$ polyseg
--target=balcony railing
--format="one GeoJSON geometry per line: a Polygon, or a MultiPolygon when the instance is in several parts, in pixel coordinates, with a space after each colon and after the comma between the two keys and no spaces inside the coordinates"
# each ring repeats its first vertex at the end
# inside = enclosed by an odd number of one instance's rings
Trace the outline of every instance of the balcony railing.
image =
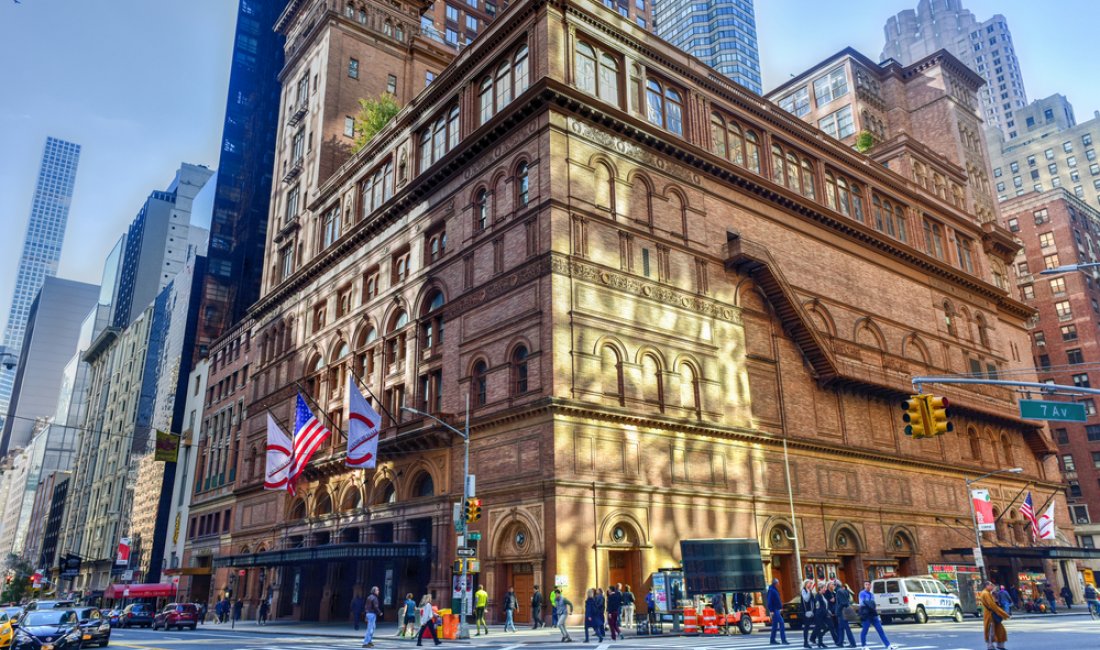
{"type": "Polygon", "coordinates": [[[308,112],[308,107],[307,103],[303,101],[301,105],[299,106],[288,116],[287,125],[291,127],[296,126],[308,112]]]}
{"type": "Polygon", "coordinates": [[[296,178],[303,170],[303,158],[299,158],[293,162],[283,178],[283,183],[288,183],[296,178]]]}

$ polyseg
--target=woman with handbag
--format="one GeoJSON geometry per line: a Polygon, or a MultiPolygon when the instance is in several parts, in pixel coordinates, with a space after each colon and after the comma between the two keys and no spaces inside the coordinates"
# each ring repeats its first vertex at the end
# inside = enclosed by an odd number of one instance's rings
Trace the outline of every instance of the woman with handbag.
{"type": "Polygon", "coordinates": [[[428,631],[436,646],[441,645],[436,629],[436,615],[433,607],[431,603],[432,599],[430,594],[426,594],[422,599],[420,605],[419,614],[420,628],[416,635],[417,639],[417,647],[422,645],[423,636],[424,630],[428,631]]]}
{"type": "Polygon", "coordinates": [[[852,604],[852,594],[846,585],[837,580],[835,593],[837,634],[838,639],[837,646],[843,648],[846,634],[849,647],[855,647],[855,641],[854,636],[850,627],[850,620],[855,619],[855,614],[852,604]]]}
{"type": "Polygon", "coordinates": [[[813,619],[813,603],[815,596],[812,580],[804,580],[803,586],[801,592],[801,599],[802,627],[804,635],[804,648],[810,648],[810,636],[813,619]]]}
{"type": "Polygon", "coordinates": [[[984,589],[979,593],[978,599],[983,609],[983,631],[988,650],[1003,650],[1007,639],[1007,632],[1003,624],[1004,620],[1010,618],[1009,614],[1002,607],[993,593],[995,586],[992,582],[987,582],[984,589]]]}

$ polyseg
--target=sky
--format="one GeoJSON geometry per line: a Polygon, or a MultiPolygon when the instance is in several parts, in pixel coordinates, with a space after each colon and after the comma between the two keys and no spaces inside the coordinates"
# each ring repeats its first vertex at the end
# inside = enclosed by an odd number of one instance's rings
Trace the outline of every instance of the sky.
{"type": "MultiPolygon", "coordinates": [[[[59,273],[61,277],[90,282],[99,281],[103,259],[153,189],[165,189],[182,161],[217,167],[237,3],[233,0],[0,0],[0,59],[5,65],[0,97],[0,269],[0,318],[6,319],[41,154],[47,135],[83,145],[59,273]]],[[[1095,0],[1059,0],[1047,3],[1030,0],[962,0],[980,21],[1004,13],[1014,40],[1029,101],[1060,92],[1070,98],[1079,121],[1087,121],[1100,106],[1100,84],[1096,84],[1094,58],[1081,53],[1093,43],[1100,6],[1095,0]]],[[[764,90],[769,90],[849,45],[877,61],[884,43],[883,27],[888,17],[916,6],[917,0],[755,0],[764,90]]]]}

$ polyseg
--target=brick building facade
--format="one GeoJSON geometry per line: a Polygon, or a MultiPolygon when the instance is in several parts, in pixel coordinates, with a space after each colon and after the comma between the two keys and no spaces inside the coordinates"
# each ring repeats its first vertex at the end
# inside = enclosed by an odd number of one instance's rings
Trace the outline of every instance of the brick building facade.
{"type": "MultiPolygon", "coordinates": [[[[1100,334],[1096,325],[1100,312],[1100,273],[1095,269],[1051,275],[1039,275],[1044,270],[1066,265],[1095,263],[1100,252],[1100,213],[1062,188],[1012,198],[1001,204],[1003,224],[1024,244],[1016,261],[1019,297],[1039,311],[1031,330],[1035,364],[1041,381],[1093,388],[1091,380],[1100,361],[1100,334]]],[[[1100,420],[1097,416],[1096,397],[1075,398],[1085,404],[1088,420],[1084,423],[1060,422],[1050,423],[1059,452],[1059,462],[1067,483],[1066,490],[1070,514],[1067,527],[1073,526],[1081,546],[1094,548],[1100,541],[1100,420]]]]}
{"type": "MultiPolygon", "coordinates": [[[[886,573],[922,574],[930,563],[966,561],[970,519],[963,478],[1010,465],[1025,473],[985,481],[1002,510],[1026,482],[1050,491],[1062,483],[1046,430],[1016,417],[1014,395],[1005,389],[943,389],[956,406],[956,434],[917,442],[901,435],[899,402],[914,374],[964,373],[977,358],[993,373],[1030,369],[1026,323],[1032,310],[994,283],[992,269],[1011,260],[1017,249],[1008,232],[869,160],[725,79],[600,4],[582,1],[513,4],[361,151],[340,158],[325,149],[343,117],[348,51],[333,47],[349,28],[341,13],[322,2],[292,3],[280,22],[288,32],[287,81],[316,76],[320,94],[307,108],[321,144],[302,153],[300,175],[276,184],[262,297],[252,310],[254,341],[241,446],[263,446],[267,410],[286,423],[298,390],[308,392],[337,430],[309,465],[295,495],[260,491],[258,478],[234,487],[232,525],[213,566],[241,570],[270,587],[273,616],[315,620],[341,619],[353,594],[379,584],[385,602],[428,589],[449,600],[454,542],[450,513],[462,490],[462,442],[428,420],[400,414],[408,404],[458,424],[470,399],[471,465],[484,506],[479,577],[491,594],[490,613],[510,585],[525,599],[533,586],[565,582],[572,597],[589,585],[621,581],[640,588],[653,570],[677,564],[682,537],[756,537],[762,544],[766,568],[790,594],[798,572],[789,538],[797,530],[803,563],[852,582],[886,573]],[[346,377],[359,376],[385,417],[377,471],[346,470],[341,428],[346,377]],[[784,470],[783,440],[789,444],[796,521],[791,521],[784,470]]],[[[1011,547],[1023,541],[1023,522],[1013,510],[989,545],[1011,547]]],[[[1009,581],[1017,569],[1056,571],[1038,561],[991,560],[995,574],[1009,581]]],[[[385,80],[386,58],[362,72],[385,80]]],[[[410,17],[423,7],[398,5],[410,17]]]]}

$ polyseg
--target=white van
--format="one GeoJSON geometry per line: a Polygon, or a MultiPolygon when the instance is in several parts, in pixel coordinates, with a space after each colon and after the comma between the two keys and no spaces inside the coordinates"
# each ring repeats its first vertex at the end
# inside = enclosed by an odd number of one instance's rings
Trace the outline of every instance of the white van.
{"type": "Polygon", "coordinates": [[[963,613],[959,597],[933,576],[918,576],[878,579],[873,581],[871,589],[875,599],[878,612],[884,622],[888,622],[895,618],[912,618],[918,623],[923,624],[931,617],[951,617],[957,622],[963,622],[963,613]]]}

